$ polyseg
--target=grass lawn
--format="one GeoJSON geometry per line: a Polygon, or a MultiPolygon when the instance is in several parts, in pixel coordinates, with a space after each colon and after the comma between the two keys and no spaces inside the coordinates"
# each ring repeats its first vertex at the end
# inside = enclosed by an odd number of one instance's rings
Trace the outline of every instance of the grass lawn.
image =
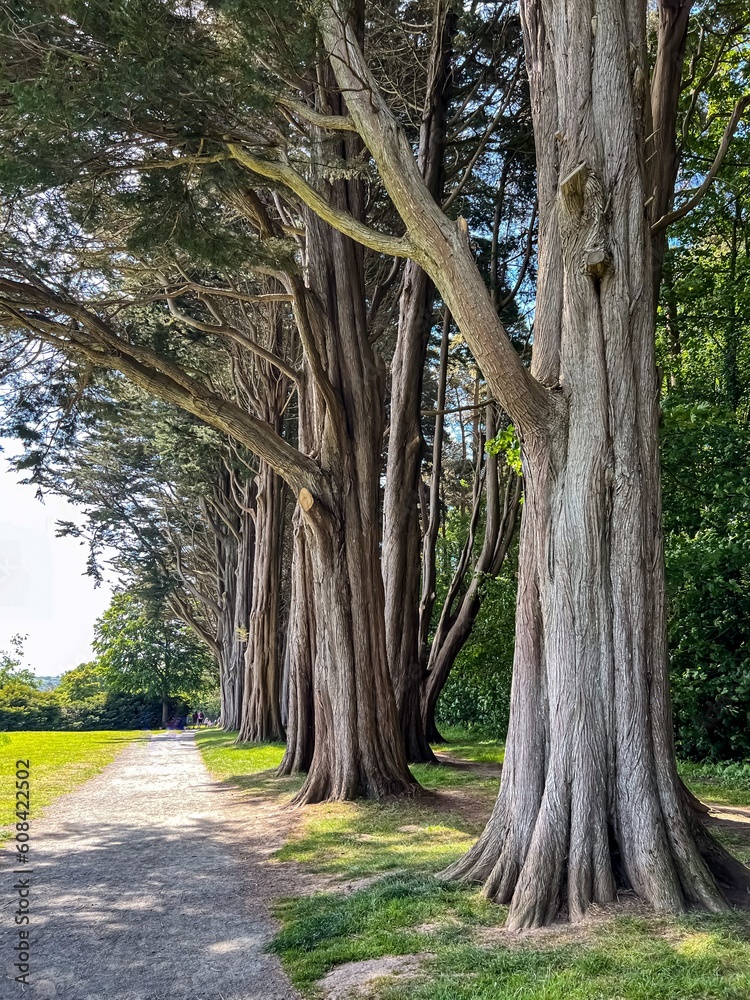
{"type": "Polygon", "coordinates": [[[30,760],[30,814],[32,821],[39,818],[41,810],[56,798],[68,792],[100,771],[115,758],[124,747],[136,739],[143,738],[142,731],[126,731],[76,732],[55,731],[0,733],[0,842],[10,836],[15,812],[15,763],[17,759],[30,760]]]}
{"type": "MultiPolygon", "coordinates": [[[[459,731],[448,731],[449,745],[437,747],[444,764],[412,767],[426,794],[410,801],[341,803],[301,808],[296,831],[276,856],[278,861],[296,861],[345,883],[363,880],[353,891],[333,891],[279,901],[275,911],[283,926],[273,945],[296,987],[307,997],[322,996],[318,982],[327,972],[346,963],[391,956],[424,955],[416,973],[373,982],[370,995],[381,1000],[651,1000],[750,1000],[750,914],[734,913],[717,917],[694,912],[678,919],[658,918],[630,899],[620,916],[603,913],[583,926],[562,925],[540,932],[511,937],[502,930],[506,909],[488,902],[477,888],[441,882],[433,876],[472,844],[486,821],[497,793],[502,747],[493,741],[459,731]]],[[[287,800],[299,786],[300,779],[275,780],[272,773],[284,754],[281,745],[236,748],[229,733],[199,733],[197,737],[209,770],[254,794],[287,800]]],[[[702,797],[730,806],[750,804],[750,783],[744,768],[686,765],[680,769],[691,788],[702,797]]],[[[750,823],[736,822],[729,821],[716,833],[743,859],[750,862],[750,823]]]]}

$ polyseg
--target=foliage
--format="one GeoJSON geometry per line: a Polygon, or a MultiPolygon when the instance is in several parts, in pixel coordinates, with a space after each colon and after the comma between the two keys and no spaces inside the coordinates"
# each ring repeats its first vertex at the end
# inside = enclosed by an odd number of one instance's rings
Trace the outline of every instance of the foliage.
{"type": "Polygon", "coordinates": [[[513,658],[516,585],[515,577],[503,576],[497,579],[487,579],[483,603],[470,637],[458,657],[438,702],[437,719],[439,725],[474,727],[497,739],[503,739],[507,730],[513,658]]]}
{"type": "Polygon", "coordinates": [[[37,676],[30,670],[22,666],[24,654],[24,644],[26,637],[16,633],[10,640],[11,650],[0,651],[0,688],[10,681],[14,681],[35,688],[39,687],[37,676]]]}
{"type": "Polygon", "coordinates": [[[509,467],[519,476],[523,474],[521,459],[521,445],[514,426],[510,424],[493,438],[486,442],[486,451],[492,455],[504,455],[509,467]]]}
{"type": "Polygon", "coordinates": [[[58,697],[67,702],[75,702],[90,699],[105,692],[106,688],[104,673],[100,664],[93,662],[84,663],[62,675],[56,690],[58,697]]]}
{"type": "MultiPolygon", "coordinates": [[[[502,575],[495,579],[485,575],[482,586],[482,605],[470,636],[457,658],[438,702],[437,711],[437,725],[475,728],[501,740],[507,730],[514,643],[516,583],[515,560],[509,558],[504,565],[502,575]]],[[[469,514],[459,506],[448,509],[437,547],[438,567],[436,615],[440,613],[443,599],[467,536],[469,514]]],[[[503,438],[511,449],[514,436],[511,428],[494,439],[503,438]]],[[[481,523],[477,534],[480,539],[483,531],[481,523]]]]}
{"type": "Polygon", "coordinates": [[[58,701],[53,692],[40,692],[37,688],[19,681],[11,681],[0,687],[0,731],[29,730],[45,730],[62,728],[62,717],[58,701]]]}
{"type": "Polygon", "coordinates": [[[111,606],[96,623],[94,649],[99,654],[98,663],[110,689],[133,694],[144,694],[166,700],[199,694],[216,682],[214,661],[204,644],[181,622],[164,616],[160,609],[150,606],[132,592],[125,591],[114,595],[111,606]]]}
{"type": "Polygon", "coordinates": [[[678,764],[680,774],[694,792],[701,800],[731,805],[745,805],[750,799],[750,763],[726,762],[716,763],[683,761],[678,764]]]}
{"type": "Polygon", "coordinates": [[[17,636],[12,642],[14,653],[0,653],[0,731],[101,730],[147,728],[160,724],[161,702],[141,693],[131,694],[108,689],[105,674],[100,664],[92,663],[83,664],[63,675],[59,684],[46,689],[41,686],[37,675],[20,667],[22,660],[22,638],[17,636]]]}
{"type": "Polygon", "coordinates": [[[692,759],[739,760],[750,756],[750,674],[747,663],[750,646],[750,439],[750,432],[731,410],[702,402],[665,406],[662,452],[665,483],[664,511],[669,609],[669,634],[674,712],[678,754],[692,759]]]}

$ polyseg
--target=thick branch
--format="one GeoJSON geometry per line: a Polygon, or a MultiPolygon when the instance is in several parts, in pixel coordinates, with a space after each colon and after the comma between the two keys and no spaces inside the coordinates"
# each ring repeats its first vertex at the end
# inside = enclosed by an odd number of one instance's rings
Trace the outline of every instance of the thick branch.
{"type": "Polygon", "coordinates": [[[278,97],[277,103],[312,125],[327,130],[356,132],[356,127],[352,119],[348,116],[329,115],[319,112],[308,106],[287,97],[278,97]]]}
{"type": "Polygon", "coordinates": [[[337,81],[358,131],[376,162],[384,185],[407,229],[411,256],[432,278],[477,359],[494,394],[523,433],[546,432],[554,412],[555,404],[550,394],[525,369],[495,311],[464,234],[440,209],[426,187],[408,140],[386,104],[366,64],[354,32],[337,0],[333,0],[320,14],[319,23],[337,81]]]}
{"type": "Polygon", "coordinates": [[[191,413],[206,423],[242,444],[264,460],[297,492],[304,486],[313,487],[319,496],[326,493],[320,469],[313,459],[299,452],[266,423],[208,389],[205,385],[185,373],[181,368],[150,349],[135,346],[118,336],[106,323],[79,304],[62,300],[53,293],[0,278],[0,315],[4,313],[11,321],[68,353],[82,353],[97,365],[117,370],[157,397],[191,413]],[[69,327],[46,316],[26,311],[35,308],[49,309],[75,319],[82,328],[69,327]],[[28,293],[26,302],[18,301],[24,289],[28,293]],[[12,297],[7,296],[8,285],[14,286],[12,297]]]}
{"type": "Polygon", "coordinates": [[[295,170],[287,164],[262,159],[255,156],[237,144],[229,143],[228,148],[233,158],[244,167],[261,176],[285,185],[292,191],[321,218],[334,228],[345,234],[355,241],[379,253],[402,257],[411,256],[414,249],[406,237],[398,237],[378,232],[355,219],[352,215],[333,206],[295,170]]]}

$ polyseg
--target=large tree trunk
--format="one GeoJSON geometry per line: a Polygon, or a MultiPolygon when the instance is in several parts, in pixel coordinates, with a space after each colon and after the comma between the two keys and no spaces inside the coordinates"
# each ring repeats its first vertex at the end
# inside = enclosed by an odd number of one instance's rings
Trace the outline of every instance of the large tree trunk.
{"type": "Polygon", "coordinates": [[[301,508],[297,507],[293,519],[293,547],[291,577],[291,594],[286,653],[288,674],[287,713],[286,731],[287,735],[286,752],[277,773],[281,776],[308,771],[312,759],[315,742],[313,691],[313,666],[316,656],[315,616],[312,571],[306,552],[305,535],[301,508]]]}
{"type": "MultiPolygon", "coordinates": [[[[386,655],[383,581],[380,562],[380,481],[384,418],[384,367],[368,340],[363,248],[308,211],[306,218],[307,288],[298,280],[293,281],[295,314],[305,356],[305,377],[298,385],[300,413],[305,412],[303,444],[316,454],[326,485],[322,490],[301,490],[298,497],[304,531],[304,567],[299,567],[298,600],[307,592],[309,570],[314,605],[315,657],[311,674],[314,707],[313,750],[307,778],[296,800],[304,802],[413,793],[417,786],[407,767],[386,655]]],[[[359,219],[364,218],[364,185],[359,179],[325,181],[329,203],[359,219]]],[[[321,136],[315,162],[325,163],[332,154],[344,162],[359,163],[362,141],[352,135],[334,141],[321,136]]],[[[326,88],[317,87],[320,112],[342,112],[344,105],[331,74],[326,88]]],[[[361,33],[361,9],[354,17],[361,33]]],[[[304,690],[297,696],[299,708],[304,704],[304,690]]],[[[304,689],[305,676],[296,679],[304,689]]],[[[289,769],[292,753],[284,764],[289,769]]]]}
{"type": "MultiPolygon", "coordinates": [[[[330,484],[326,496],[299,495],[305,528],[305,553],[311,569],[315,609],[314,718],[314,749],[308,777],[297,799],[302,802],[382,796],[413,791],[416,786],[407,768],[386,657],[384,619],[384,598],[379,546],[379,477],[384,420],[383,369],[367,338],[362,248],[311,215],[307,227],[310,283],[316,297],[307,296],[308,312],[298,318],[308,332],[307,355],[326,360],[310,381],[320,463],[330,484]]],[[[358,181],[333,183],[330,196],[359,216],[362,211],[362,190],[358,181]]]]}
{"type": "MultiPolygon", "coordinates": [[[[714,875],[744,878],[742,867],[714,843],[685,804],[675,768],[668,684],[658,442],[658,383],[654,358],[654,318],[644,145],[647,125],[644,10],[626,17],[618,0],[599,3],[593,27],[590,6],[572,0],[560,5],[524,0],[523,11],[539,156],[547,138],[540,125],[554,117],[559,144],[558,195],[546,203],[545,231],[558,230],[560,270],[548,270],[545,281],[560,283],[539,300],[559,305],[559,351],[544,343],[545,364],[557,353],[562,405],[545,432],[533,427],[524,435],[525,491],[512,702],[502,784],[494,812],[478,844],[448,872],[455,877],[483,880],[490,898],[510,903],[509,925],[516,929],[549,922],[563,905],[574,920],[584,915],[590,903],[613,900],[618,884],[630,887],[658,910],[674,912],[696,903],[717,911],[728,905],[714,875]]],[[[556,317],[545,315],[550,330],[556,317]]]]}
{"type": "Polygon", "coordinates": [[[244,694],[247,626],[253,594],[254,553],[255,549],[255,522],[251,512],[255,502],[256,483],[251,479],[242,487],[243,511],[229,505],[233,497],[232,486],[228,474],[223,485],[223,496],[217,497],[218,505],[225,508],[223,518],[206,507],[206,514],[213,524],[216,541],[217,621],[216,641],[218,648],[221,711],[218,725],[229,731],[237,731],[241,728],[244,694]]]}
{"type": "Polygon", "coordinates": [[[424,733],[420,708],[421,668],[419,654],[419,611],[421,568],[420,550],[419,487],[423,447],[421,423],[422,378],[432,317],[434,286],[420,267],[409,260],[405,268],[398,336],[392,370],[391,413],[384,501],[383,555],[382,568],[385,587],[385,624],[387,652],[407,759],[414,762],[436,760],[424,733]]]}
{"type": "MultiPolygon", "coordinates": [[[[411,260],[405,265],[397,341],[392,365],[391,410],[384,498],[383,572],[385,587],[385,620],[387,653],[408,761],[436,762],[423,730],[420,706],[421,668],[420,664],[419,613],[421,568],[420,555],[419,489],[423,449],[421,418],[422,386],[430,330],[433,320],[434,285],[424,271],[411,260]]],[[[426,93],[419,141],[419,165],[429,191],[438,198],[442,189],[446,115],[455,12],[441,0],[436,5],[426,93]]]]}
{"type": "Polygon", "coordinates": [[[241,723],[237,742],[257,743],[284,739],[284,729],[281,721],[279,623],[280,608],[283,488],[281,480],[266,463],[261,463],[256,479],[255,510],[255,541],[252,596],[245,661],[245,673],[241,723]]]}

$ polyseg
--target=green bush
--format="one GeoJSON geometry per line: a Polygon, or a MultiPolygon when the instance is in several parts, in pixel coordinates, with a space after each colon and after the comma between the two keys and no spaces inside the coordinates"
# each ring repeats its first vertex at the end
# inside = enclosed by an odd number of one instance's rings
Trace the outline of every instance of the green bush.
{"type": "Polygon", "coordinates": [[[513,575],[486,582],[486,596],[471,635],[458,657],[440,697],[437,708],[438,728],[441,724],[480,730],[497,739],[503,740],[507,731],[514,643],[516,581],[513,575]]]}
{"type": "Polygon", "coordinates": [[[704,403],[673,405],[665,408],[662,447],[664,475],[664,515],[669,614],[670,669],[678,756],[686,759],[724,761],[750,758],[750,499],[750,430],[730,411],[704,403]]]}
{"type": "Polygon", "coordinates": [[[16,682],[0,687],[0,731],[107,730],[128,730],[160,727],[161,723],[161,701],[142,694],[133,695],[117,692],[101,693],[92,697],[76,701],[66,701],[59,699],[56,692],[41,692],[27,685],[20,685],[16,682]]]}

